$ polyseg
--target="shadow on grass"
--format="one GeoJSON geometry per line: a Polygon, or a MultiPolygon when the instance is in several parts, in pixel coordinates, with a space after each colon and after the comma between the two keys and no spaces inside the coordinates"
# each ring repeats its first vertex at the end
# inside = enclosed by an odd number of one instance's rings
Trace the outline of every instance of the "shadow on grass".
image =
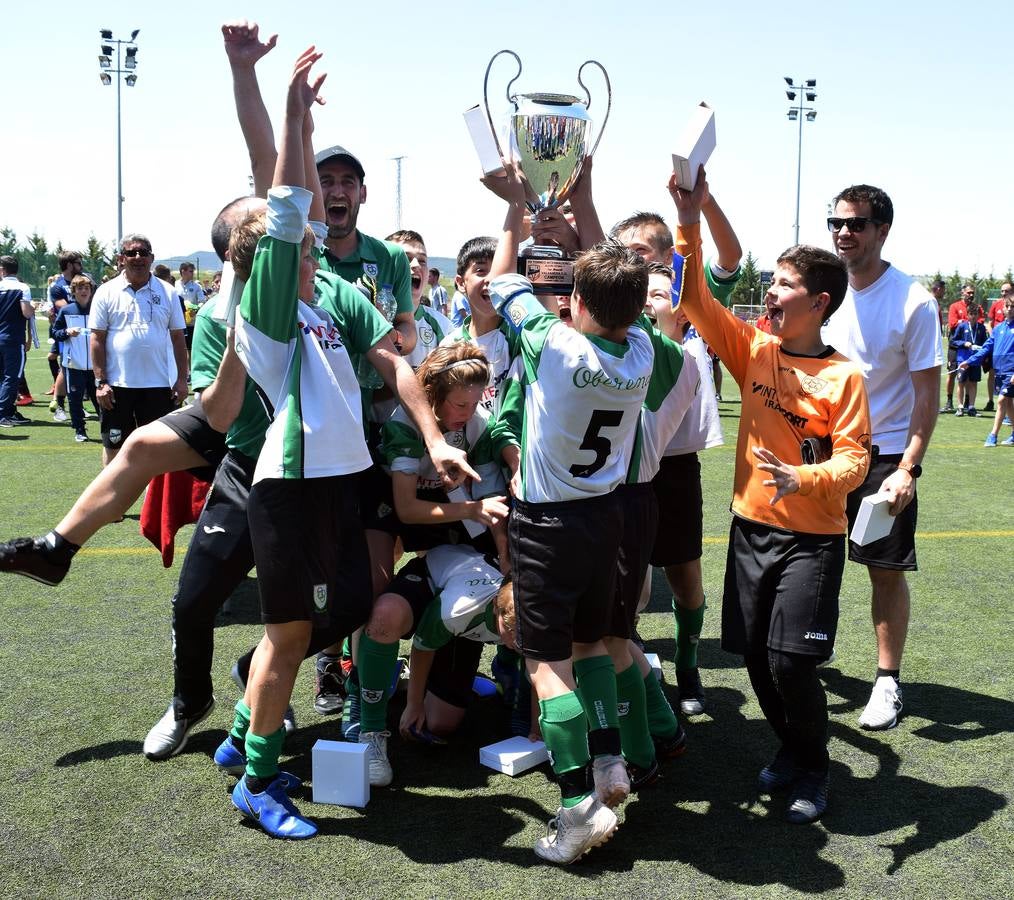
{"type": "Polygon", "coordinates": [[[55,760],[54,765],[61,768],[80,765],[95,761],[112,759],[123,756],[140,755],[142,750],[142,741],[121,739],[75,750],[62,755],[55,760]]]}

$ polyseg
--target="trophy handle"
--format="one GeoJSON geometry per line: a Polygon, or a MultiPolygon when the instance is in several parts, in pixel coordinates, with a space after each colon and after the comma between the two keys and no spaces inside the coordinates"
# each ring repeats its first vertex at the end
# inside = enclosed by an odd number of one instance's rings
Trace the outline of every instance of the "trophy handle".
{"type": "Polygon", "coordinates": [[[586,97],[586,108],[590,109],[591,105],[591,95],[581,76],[585,67],[589,65],[594,65],[598,67],[602,73],[606,83],[607,91],[607,110],[601,126],[598,130],[598,134],[594,145],[589,155],[594,156],[607,123],[611,109],[611,83],[607,72],[603,65],[595,60],[588,60],[581,65],[578,72],[578,81],[585,93],[586,97]]]}
{"type": "Polygon", "coordinates": [[[511,55],[517,63],[517,73],[508,83],[505,91],[508,102],[515,102],[510,93],[510,88],[520,75],[522,71],[522,64],[519,56],[513,50],[505,49],[496,53],[490,60],[487,67],[484,79],[483,94],[484,106],[490,130],[499,153],[502,159],[506,158],[497,135],[497,130],[494,126],[488,103],[488,79],[493,64],[498,57],[505,54],[511,55]]]}

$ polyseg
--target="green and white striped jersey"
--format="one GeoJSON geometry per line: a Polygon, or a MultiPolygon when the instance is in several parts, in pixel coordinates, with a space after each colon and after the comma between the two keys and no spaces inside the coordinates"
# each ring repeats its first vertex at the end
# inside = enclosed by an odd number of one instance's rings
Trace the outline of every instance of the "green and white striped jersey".
{"type": "Polygon", "coordinates": [[[417,338],[416,344],[412,352],[403,357],[414,370],[418,368],[423,362],[453,330],[453,324],[440,312],[420,304],[416,309],[414,316],[417,338]]]}
{"type": "Polygon", "coordinates": [[[638,440],[627,481],[632,484],[651,481],[658,472],[661,457],[693,404],[700,385],[700,372],[694,357],[656,328],[649,326],[647,331],[655,350],[654,362],[648,392],[641,413],[638,440]]]}
{"type": "Polygon", "coordinates": [[[654,355],[653,344],[640,324],[631,325],[622,344],[572,330],[540,305],[526,280],[514,275],[494,279],[489,288],[492,301],[508,327],[512,345],[517,349],[523,368],[520,380],[513,383],[501,402],[501,420],[521,422],[520,449],[521,500],[537,503],[557,502],[588,498],[611,492],[627,477],[633,457],[640,410],[647,396],[654,355]]]}
{"type": "Polygon", "coordinates": [[[301,188],[274,187],[268,195],[267,232],[257,246],[250,278],[244,289],[236,331],[236,351],[271,406],[272,419],[256,467],[254,482],[267,478],[299,479],[334,476],[362,471],[372,464],[364,436],[360,390],[348,353],[366,353],[391,327],[360,292],[334,275],[320,274],[315,282],[315,304],[304,303],[297,295],[302,242],[311,195],[301,188]]]}
{"type": "MultiPolygon", "coordinates": [[[[443,484],[431,460],[420,432],[400,405],[383,425],[381,447],[388,471],[415,475],[417,479],[417,491],[444,491],[443,484]]],[[[469,462],[483,480],[474,486],[473,499],[503,493],[504,487],[498,459],[494,458],[489,413],[480,406],[462,430],[444,433],[444,439],[451,446],[465,451],[469,462]]]]}
{"type": "Polygon", "coordinates": [[[456,636],[487,643],[500,643],[499,634],[496,628],[493,601],[503,581],[503,574],[477,551],[467,545],[443,545],[427,552],[425,560],[434,597],[421,616],[413,640],[413,645],[422,650],[437,650],[456,636]]]}
{"type": "Polygon", "coordinates": [[[500,402],[513,358],[511,348],[506,335],[506,328],[502,326],[475,338],[471,337],[470,328],[471,318],[467,317],[462,326],[454,330],[442,343],[446,345],[460,341],[474,342],[486,357],[489,364],[490,373],[489,384],[480,401],[481,405],[495,417],[500,413],[500,402]]]}

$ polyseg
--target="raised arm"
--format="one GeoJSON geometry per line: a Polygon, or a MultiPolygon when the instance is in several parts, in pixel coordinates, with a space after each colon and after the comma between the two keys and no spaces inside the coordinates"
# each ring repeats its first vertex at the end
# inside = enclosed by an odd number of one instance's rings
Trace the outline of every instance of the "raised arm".
{"type": "Polygon", "coordinates": [[[571,197],[571,208],[574,214],[576,229],[580,237],[581,249],[587,249],[602,241],[605,237],[592,197],[592,169],[593,157],[587,156],[584,161],[582,172],[571,197]]]}
{"type": "Polygon", "coordinates": [[[255,70],[256,63],[276,45],[277,33],[263,42],[259,39],[259,26],[244,19],[223,24],[222,29],[225,49],[232,73],[235,105],[239,122],[251,161],[251,169],[254,179],[254,194],[265,198],[272,181],[276,158],[276,152],[272,124],[261,94],[255,70]]]}
{"type": "Polygon", "coordinates": [[[739,240],[728,219],[709,190],[707,201],[702,206],[702,212],[717,249],[717,264],[724,270],[731,273],[737,269],[742,255],[742,250],[739,240]]]}
{"type": "Polygon", "coordinates": [[[490,269],[489,278],[513,272],[517,269],[517,257],[525,226],[526,212],[524,183],[521,179],[514,165],[504,161],[504,174],[484,176],[481,181],[486,188],[506,202],[508,206],[502,231],[490,269]]]}

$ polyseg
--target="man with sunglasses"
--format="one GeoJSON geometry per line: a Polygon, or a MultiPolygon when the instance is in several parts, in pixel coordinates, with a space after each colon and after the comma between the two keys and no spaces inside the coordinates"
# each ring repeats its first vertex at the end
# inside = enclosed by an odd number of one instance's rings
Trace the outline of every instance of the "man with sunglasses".
{"type": "Polygon", "coordinates": [[[834,200],[834,212],[827,221],[835,251],[847,266],[849,285],[844,302],[822,331],[825,342],[862,367],[868,392],[874,452],[866,481],[849,495],[847,511],[851,531],[863,497],[883,492],[890,496],[889,512],[896,518],[889,536],[861,547],[849,542],[849,559],[867,566],[872,588],[872,612],[878,648],[878,667],[871,697],[858,722],[867,729],[893,728],[901,709],[900,666],[908,628],[910,597],[905,572],[917,569],[914,537],[917,515],[916,481],[922,473],[921,463],[935,425],[938,411],[942,355],[937,304],[921,284],[880,257],[893,221],[893,205],[885,191],[865,184],[847,187],[834,200]]]}
{"type": "Polygon", "coordinates": [[[108,465],[132,431],[167,414],[187,398],[188,358],[184,335],[185,325],[181,304],[174,287],[150,274],[153,257],[150,241],[142,234],[128,234],[122,238],[118,261],[122,273],[99,287],[92,302],[90,349],[96,388],[96,398],[101,410],[101,430],[103,446],[103,465],[108,465]],[[175,374],[170,371],[170,346],[175,363],[175,374]]]}

